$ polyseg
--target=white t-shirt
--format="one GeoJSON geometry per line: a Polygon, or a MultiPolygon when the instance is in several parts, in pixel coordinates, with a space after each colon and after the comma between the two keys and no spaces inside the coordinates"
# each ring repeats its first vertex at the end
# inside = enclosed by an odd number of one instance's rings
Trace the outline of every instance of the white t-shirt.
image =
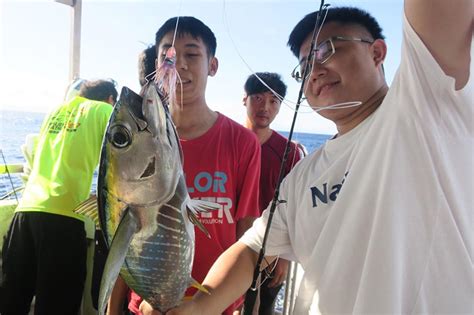
{"type": "MultiPolygon", "coordinates": [[[[473,94],[472,79],[461,91],[456,91],[454,78],[446,76],[404,17],[404,35],[401,64],[391,87],[379,109],[349,133],[329,141],[320,149],[300,162],[286,178],[282,185],[280,199],[288,201],[279,205],[275,212],[266,249],[266,255],[281,255],[299,262],[305,271],[296,302],[295,314],[307,314],[312,303],[311,314],[319,312],[337,314],[439,314],[472,313],[474,309],[473,238],[474,191],[473,186],[474,141],[473,130],[473,94]]],[[[268,216],[268,209],[240,241],[259,252],[268,216]]]]}

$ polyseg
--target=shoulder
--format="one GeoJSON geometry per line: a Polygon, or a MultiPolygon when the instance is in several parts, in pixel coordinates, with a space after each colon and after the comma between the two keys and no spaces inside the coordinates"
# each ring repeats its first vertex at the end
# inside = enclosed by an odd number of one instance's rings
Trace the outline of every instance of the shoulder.
{"type": "Polygon", "coordinates": [[[288,139],[276,131],[273,130],[272,137],[271,135],[270,140],[281,143],[286,143],[288,139]]]}
{"type": "Polygon", "coordinates": [[[253,144],[259,145],[258,140],[255,134],[250,130],[241,125],[230,118],[218,112],[219,117],[218,118],[220,125],[220,131],[225,133],[234,139],[238,141],[248,141],[253,144]]]}
{"type": "MultiPolygon", "coordinates": [[[[272,136],[271,136],[265,144],[267,144],[272,147],[279,149],[284,150],[288,141],[288,138],[287,138],[276,131],[273,130],[272,136]]],[[[293,151],[297,150],[300,151],[299,146],[300,144],[292,140],[290,143],[290,150],[293,151]]]]}
{"type": "Polygon", "coordinates": [[[94,108],[98,110],[107,110],[112,111],[113,107],[113,106],[106,102],[100,101],[91,100],[85,99],[85,100],[84,104],[89,107],[92,108],[94,108]]]}
{"type": "Polygon", "coordinates": [[[87,111],[89,116],[96,116],[102,118],[107,118],[112,114],[114,107],[108,103],[105,102],[92,100],[84,99],[85,101],[80,105],[84,107],[82,108],[87,111]]]}

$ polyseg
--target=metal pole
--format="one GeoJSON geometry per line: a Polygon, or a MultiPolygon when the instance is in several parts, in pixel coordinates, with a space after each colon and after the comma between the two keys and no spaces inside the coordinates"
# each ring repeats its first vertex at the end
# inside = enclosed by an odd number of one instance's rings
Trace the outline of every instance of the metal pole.
{"type": "Polygon", "coordinates": [[[69,77],[70,81],[74,80],[80,76],[80,58],[81,36],[81,26],[82,4],[82,0],[75,0],[72,9],[72,21],[71,38],[71,42],[70,69],[70,73],[69,77]]]}
{"type": "Polygon", "coordinates": [[[80,57],[81,35],[81,27],[82,5],[82,0],[55,0],[56,2],[68,5],[72,7],[72,16],[70,42],[70,61],[69,80],[72,81],[80,76],[80,57]]]}

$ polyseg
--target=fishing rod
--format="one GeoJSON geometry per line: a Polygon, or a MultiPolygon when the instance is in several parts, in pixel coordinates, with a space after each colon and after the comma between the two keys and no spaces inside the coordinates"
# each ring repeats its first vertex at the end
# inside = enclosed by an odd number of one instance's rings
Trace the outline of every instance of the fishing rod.
{"type": "MultiPolygon", "coordinates": [[[[6,172],[10,182],[12,188],[12,192],[9,194],[13,194],[16,200],[17,204],[19,203],[18,197],[17,194],[17,190],[15,189],[11,174],[10,173],[8,166],[6,162],[6,160],[2,149],[0,149],[0,153],[2,157],[5,169],[6,172]]],[[[8,197],[8,194],[7,195],[8,197]]]]}
{"type": "Polygon", "coordinates": [[[322,26],[323,11],[327,10],[330,4],[325,4],[325,0],[320,0],[320,6],[317,14],[308,57],[304,68],[302,80],[295,108],[294,114],[289,133],[284,153],[280,167],[277,185],[274,194],[270,208],[269,216],[257,262],[254,271],[252,283],[246,297],[246,302],[243,314],[248,315],[252,313],[255,304],[258,291],[258,284],[257,284],[260,273],[260,268],[265,256],[265,249],[273,217],[277,204],[287,202],[284,200],[279,200],[280,185],[285,175],[285,166],[289,154],[291,142],[298,113],[299,108],[303,99],[304,90],[307,79],[312,70],[312,67],[317,37],[322,26]]]}

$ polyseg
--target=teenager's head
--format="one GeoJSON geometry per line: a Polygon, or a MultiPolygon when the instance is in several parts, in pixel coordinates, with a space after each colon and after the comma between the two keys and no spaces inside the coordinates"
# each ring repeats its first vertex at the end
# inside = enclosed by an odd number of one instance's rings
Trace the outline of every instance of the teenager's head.
{"type": "Polygon", "coordinates": [[[280,75],[276,73],[266,72],[257,72],[257,73],[250,75],[247,79],[244,85],[244,88],[246,95],[250,95],[267,92],[275,91],[282,98],[286,97],[287,86],[282,80],[280,75]],[[261,79],[265,84],[260,81],[261,79]]]}
{"type": "MultiPolygon", "coordinates": [[[[366,102],[381,88],[386,84],[383,73],[382,64],[386,55],[386,47],[380,26],[372,16],[363,10],[347,7],[329,9],[316,44],[314,57],[310,64],[312,64],[312,70],[307,76],[305,95],[310,105],[314,108],[354,101],[366,102]]],[[[288,43],[291,50],[299,59],[299,71],[303,74],[310,51],[312,36],[315,26],[317,12],[313,12],[304,17],[295,27],[290,35],[288,43]]],[[[359,109],[357,106],[352,108],[319,111],[321,115],[335,121],[359,109]]]]}
{"type": "MultiPolygon", "coordinates": [[[[351,25],[356,24],[365,29],[370,35],[370,39],[374,40],[377,39],[385,39],[381,28],[377,21],[367,12],[357,8],[351,7],[337,7],[329,9],[323,24],[327,24],[331,22],[335,22],[342,25],[351,25]]],[[[304,40],[309,36],[311,36],[315,28],[315,24],[318,11],[315,11],[305,16],[294,28],[289,37],[288,45],[295,56],[299,59],[301,44],[302,46],[304,40]]]]}
{"type": "Polygon", "coordinates": [[[170,19],[164,23],[156,33],[156,43],[157,55],[156,66],[158,69],[165,59],[166,53],[170,47],[174,45],[176,52],[176,68],[181,80],[177,86],[176,98],[179,103],[183,100],[183,104],[196,103],[202,104],[205,103],[205,93],[208,76],[214,76],[218,68],[218,61],[215,56],[216,48],[216,39],[209,27],[199,20],[193,17],[176,17],[170,19]],[[177,33],[175,34],[176,23],[178,23],[177,33]]]}
{"type": "Polygon", "coordinates": [[[115,81],[111,80],[105,80],[99,79],[101,80],[96,80],[86,81],[82,84],[78,95],[91,100],[101,101],[109,103],[113,105],[117,100],[118,93],[116,89],[116,85],[115,81]]]}
{"type": "Polygon", "coordinates": [[[138,59],[138,63],[139,81],[141,86],[143,86],[149,81],[153,79],[148,76],[155,71],[155,61],[157,57],[155,44],[147,48],[140,53],[138,59]]]}
{"type": "Polygon", "coordinates": [[[263,129],[268,128],[275,118],[279,111],[281,104],[281,99],[285,97],[287,88],[286,84],[282,80],[279,74],[267,72],[259,72],[249,76],[244,85],[245,95],[243,99],[244,104],[247,110],[248,124],[249,122],[252,129],[263,129]],[[275,95],[271,90],[272,90],[279,95],[275,95]],[[264,84],[260,81],[261,80],[266,83],[264,84]]]}
{"type": "Polygon", "coordinates": [[[160,27],[156,33],[155,41],[156,46],[158,49],[165,35],[171,32],[174,34],[176,27],[176,23],[178,23],[178,27],[176,36],[177,38],[181,37],[185,35],[189,35],[195,39],[199,39],[203,42],[206,47],[208,56],[210,58],[215,56],[217,44],[215,35],[210,28],[197,18],[189,16],[182,16],[178,17],[174,17],[169,19],[160,27]]]}

